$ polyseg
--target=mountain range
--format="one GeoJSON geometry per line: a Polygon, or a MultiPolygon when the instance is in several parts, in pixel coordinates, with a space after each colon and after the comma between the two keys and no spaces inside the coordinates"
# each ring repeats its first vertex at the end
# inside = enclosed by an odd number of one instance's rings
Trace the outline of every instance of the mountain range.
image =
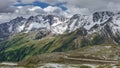
{"type": "Polygon", "coordinates": [[[88,15],[76,14],[68,18],[69,17],[65,17],[56,15],[42,15],[42,14],[34,16],[30,16],[29,18],[19,17],[16,18],[8,22],[7,22],[0,24],[0,61],[18,61],[25,60],[32,57],[33,56],[45,53],[58,52],[65,52],[70,50],[74,50],[76,49],[85,47],[90,46],[101,45],[99,46],[106,45],[120,45],[120,13],[116,13],[109,11],[98,11],[100,12],[96,12],[90,15],[88,15]],[[4,56],[4,60],[3,58],[4,56]]]}

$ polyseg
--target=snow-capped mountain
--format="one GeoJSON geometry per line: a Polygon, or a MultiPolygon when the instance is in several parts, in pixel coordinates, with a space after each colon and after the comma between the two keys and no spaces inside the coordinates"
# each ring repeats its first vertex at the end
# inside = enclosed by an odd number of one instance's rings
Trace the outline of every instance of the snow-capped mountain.
{"type": "Polygon", "coordinates": [[[42,29],[50,31],[52,33],[58,34],[62,34],[66,29],[66,24],[65,24],[68,19],[64,17],[61,17],[53,15],[38,15],[36,16],[32,16],[27,19],[26,19],[22,17],[18,17],[8,22],[0,24],[0,39],[2,40],[4,38],[9,36],[9,35],[21,32],[23,32],[27,33],[31,31],[37,30],[41,30],[42,29]]]}
{"type": "MultiPolygon", "coordinates": [[[[83,28],[86,30],[87,30],[88,34],[90,34],[96,32],[97,32],[103,35],[103,34],[107,35],[106,34],[110,35],[108,36],[115,39],[117,38],[117,40],[120,34],[120,15],[119,13],[115,13],[108,11],[102,11],[100,12],[95,12],[94,14],[90,15],[86,16],[88,15],[76,14],[74,15],[70,18],[61,17],[56,15],[42,15],[32,16],[27,19],[26,19],[22,17],[18,17],[14,19],[9,22],[0,24],[0,38],[6,37],[12,34],[16,33],[23,32],[27,33],[31,31],[38,30],[38,31],[42,29],[46,30],[54,34],[64,34],[65,32],[69,33],[76,30],[76,29],[83,28]]],[[[119,40],[116,41],[119,42],[120,42],[120,38],[119,40]]]]}
{"type": "Polygon", "coordinates": [[[65,22],[67,19],[67,18],[60,17],[53,15],[36,15],[38,16],[33,16],[29,17],[25,25],[24,31],[27,32],[32,31],[30,30],[34,30],[38,29],[36,30],[40,29],[44,29],[52,32],[52,33],[61,34],[66,30],[64,26],[65,22]],[[64,29],[63,30],[63,28],[64,28],[64,29]]]}
{"type": "Polygon", "coordinates": [[[96,12],[92,15],[88,16],[77,14],[70,18],[71,19],[67,22],[68,24],[68,28],[66,29],[70,31],[70,32],[75,30],[79,28],[85,28],[87,31],[92,33],[93,32],[97,32],[101,31],[107,26],[109,26],[111,31],[113,31],[111,32],[115,34],[120,32],[120,14],[116,14],[112,12],[106,11],[104,12],[96,12]]]}

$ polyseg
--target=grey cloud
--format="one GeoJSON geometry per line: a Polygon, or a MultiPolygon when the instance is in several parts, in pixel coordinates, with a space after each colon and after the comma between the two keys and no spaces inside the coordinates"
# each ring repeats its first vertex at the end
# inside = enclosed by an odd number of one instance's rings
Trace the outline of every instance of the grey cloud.
{"type": "Polygon", "coordinates": [[[15,12],[11,13],[0,13],[0,23],[8,22],[9,21],[19,16],[23,16],[23,17],[27,18],[31,16],[33,16],[41,14],[51,14],[63,16],[68,16],[67,13],[60,8],[58,7],[49,6],[45,8],[42,8],[38,6],[32,6],[28,5],[30,6],[20,6],[16,7],[16,8],[15,12]]]}
{"type": "Polygon", "coordinates": [[[17,3],[16,1],[18,0],[0,0],[0,13],[2,12],[6,13],[4,12],[8,13],[6,12],[13,12],[15,9],[15,12],[8,15],[8,14],[0,14],[1,15],[5,18],[3,18],[0,18],[1,21],[4,21],[2,20],[4,19],[5,22],[6,20],[5,21],[6,18],[10,20],[11,19],[16,17],[17,16],[22,16],[27,17],[31,15],[43,14],[47,14],[51,13],[49,14],[65,15],[67,16],[71,14],[77,14],[75,13],[86,14],[90,14],[92,12],[104,10],[115,11],[119,11],[120,9],[120,0],[21,0],[22,3],[26,4],[31,3],[35,1],[38,1],[48,3],[52,5],[54,5],[60,3],[66,3],[61,5],[62,6],[63,6],[67,8],[66,12],[65,10],[64,12],[60,7],[50,6],[47,7],[43,9],[38,7],[32,6],[28,5],[30,6],[25,6],[21,8],[16,8],[15,6],[11,6],[15,3],[17,3]],[[29,9],[31,10],[28,10],[29,9]],[[33,10],[34,9],[36,10],[33,10]],[[12,17],[9,17],[10,16],[12,17]]]}
{"type": "Polygon", "coordinates": [[[37,6],[26,6],[22,7],[24,6],[21,6],[17,7],[17,8],[15,12],[17,15],[24,15],[22,16],[29,15],[27,16],[34,15],[41,14],[45,13],[43,9],[41,7],[37,6]]]}
{"type": "MultiPolygon", "coordinates": [[[[120,4],[120,0],[21,0],[21,2],[25,4],[32,3],[35,1],[38,1],[48,3],[52,5],[54,5],[58,3],[64,3],[64,2],[66,3],[61,5],[65,7],[70,11],[70,9],[74,9],[73,8],[75,9],[75,7],[77,11],[79,9],[77,8],[81,9],[85,8],[83,9],[88,9],[92,12],[102,10],[120,10],[119,8],[120,4]],[[113,6],[110,6],[111,5],[113,6]]],[[[11,5],[16,2],[18,1],[16,0],[0,0],[0,12],[13,12],[14,10],[14,8],[11,8],[11,5]]]]}
{"type": "Polygon", "coordinates": [[[36,0],[38,1],[48,3],[52,5],[55,5],[57,3],[64,2],[64,0],[36,0]]]}
{"type": "Polygon", "coordinates": [[[39,0],[39,1],[48,3],[53,5],[59,3],[59,2],[63,3],[61,2],[65,2],[67,3],[62,6],[66,7],[68,10],[72,8],[76,9],[74,8],[78,9],[77,8],[81,9],[82,8],[83,9],[84,8],[88,9],[92,12],[104,10],[111,10],[112,8],[112,11],[116,10],[120,10],[120,9],[117,8],[120,6],[120,0],[39,0]],[[114,3],[111,5],[114,7],[108,7],[108,4],[110,6],[109,2],[110,3],[114,3]],[[113,4],[114,4],[114,5],[113,6],[113,4]],[[117,5],[116,6],[116,4],[117,4],[117,5]]]}
{"type": "Polygon", "coordinates": [[[53,6],[49,6],[43,9],[46,14],[51,14],[61,16],[69,17],[68,12],[64,11],[59,7],[53,6]]]}
{"type": "MultiPolygon", "coordinates": [[[[18,0],[0,0],[0,13],[4,13],[15,12],[13,11],[17,8],[16,7],[12,5],[17,4],[18,4],[20,3],[16,1],[18,0]]],[[[23,3],[26,4],[34,2],[36,0],[20,0],[22,4],[23,3]]]]}
{"type": "Polygon", "coordinates": [[[15,0],[0,0],[0,12],[4,13],[7,12],[13,12],[14,10],[15,9],[11,6],[17,1],[15,0]]]}
{"type": "Polygon", "coordinates": [[[37,0],[21,0],[22,3],[27,4],[32,3],[37,0]]]}

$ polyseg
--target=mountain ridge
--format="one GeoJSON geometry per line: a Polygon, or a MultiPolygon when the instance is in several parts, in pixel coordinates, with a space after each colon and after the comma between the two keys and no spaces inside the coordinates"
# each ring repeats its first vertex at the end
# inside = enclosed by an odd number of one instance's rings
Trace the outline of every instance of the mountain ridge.
{"type": "MultiPolygon", "coordinates": [[[[100,12],[96,12],[92,14],[94,15],[87,16],[87,15],[76,14],[69,18],[62,17],[55,15],[43,15],[31,16],[27,19],[26,19],[22,17],[18,17],[14,19],[9,22],[1,24],[0,23],[1,40],[3,37],[3,40],[5,35],[5,38],[9,37],[9,35],[10,35],[21,32],[27,33],[31,31],[39,31],[41,30],[48,31],[53,34],[59,35],[60,34],[69,33],[75,31],[77,29],[83,28],[88,31],[86,32],[89,34],[91,34],[96,32],[99,33],[104,34],[104,33],[109,35],[109,37],[113,36],[116,37],[114,38],[119,37],[120,31],[120,24],[119,26],[120,19],[120,15],[109,11],[104,11],[100,12]]],[[[120,43],[120,41],[115,41],[116,43],[120,43]]]]}
{"type": "Polygon", "coordinates": [[[45,53],[60,52],[64,52],[77,49],[82,48],[89,46],[108,46],[110,45],[115,46],[119,46],[120,44],[120,16],[119,14],[115,15],[114,13],[114,15],[110,12],[98,12],[100,13],[95,13],[95,16],[89,16],[78,14],[73,15],[71,18],[65,18],[57,16],[51,15],[43,15],[31,16],[30,18],[26,19],[22,17],[18,17],[12,21],[10,21],[11,25],[15,25],[14,27],[12,26],[11,30],[13,31],[9,32],[10,26],[8,23],[0,24],[0,32],[5,32],[2,34],[6,36],[4,37],[1,36],[1,37],[6,39],[0,42],[0,61],[11,61],[15,62],[28,59],[29,58],[35,55],[43,54],[45,53]],[[94,19],[95,22],[93,22],[93,17],[94,19]],[[22,29],[18,29],[19,28],[20,28],[22,29]],[[20,30],[20,32],[18,31],[20,30]],[[4,60],[3,58],[4,56],[4,60]],[[5,35],[6,34],[8,35],[5,35]]]}

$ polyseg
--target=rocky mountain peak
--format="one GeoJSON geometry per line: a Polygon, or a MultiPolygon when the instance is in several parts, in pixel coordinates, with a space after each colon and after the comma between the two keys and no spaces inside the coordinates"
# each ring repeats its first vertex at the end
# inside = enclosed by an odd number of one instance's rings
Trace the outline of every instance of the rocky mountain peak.
{"type": "Polygon", "coordinates": [[[114,13],[109,11],[100,11],[102,12],[97,12],[93,13],[93,22],[94,22],[101,21],[99,22],[105,21],[103,20],[110,18],[108,17],[114,16],[114,13]]]}

